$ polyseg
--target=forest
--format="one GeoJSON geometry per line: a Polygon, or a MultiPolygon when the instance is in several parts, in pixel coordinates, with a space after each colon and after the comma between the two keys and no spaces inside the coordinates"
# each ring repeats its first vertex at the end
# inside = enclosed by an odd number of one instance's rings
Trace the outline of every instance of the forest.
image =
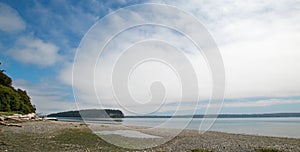
{"type": "MultiPolygon", "coordinates": [[[[0,72],[0,112],[12,112],[24,114],[33,113],[35,113],[36,109],[34,105],[31,104],[31,100],[26,91],[25,90],[17,89],[13,87],[13,82],[11,78],[6,74],[5,75],[5,70],[1,69],[0,72]]],[[[0,64],[1,66],[1,61],[0,64]]]]}

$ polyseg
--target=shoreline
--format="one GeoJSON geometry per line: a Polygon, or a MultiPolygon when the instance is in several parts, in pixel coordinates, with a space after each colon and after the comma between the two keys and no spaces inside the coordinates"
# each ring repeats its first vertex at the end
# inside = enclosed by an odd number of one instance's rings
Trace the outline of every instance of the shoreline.
{"type": "MultiPolygon", "coordinates": [[[[94,125],[90,123],[88,128],[86,124],[78,122],[44,121],[30,121],[21,123],[23,127],[16,127],[0,126],[0,139],[4,139],[0,143],[0,150],[17,151],[41,151],[39,150],[48,151],[88,151],[86,150],[95,151],[131,151],[131,149],[125,149],[108,143],[94,134],[92,132],[89,127],[100,130],[122,130],[126,128],[110,124],[100,124],[94,125]]],[[[282,151],[300,151],[300,139],[251,135],[237,134],[218,132],[212,131],[208,131],[203,134],[199,134],[198,131],[192,130],[183,130],[179,135],[163,144],[158,146],[143,150],[144,151],[190,151],[194,149],[198,149],[212,151],[255,151],[259,149],[272,149],[282,151]]],[[[156,136],[156,135],[168,137],[168,133],[173,133],[175,129],[166,129],[144,130],[148,127],[135,126],[131,126],[128,128],[148,134],[156,136]]],[[[113,136],[115,140],[117,137],[123,139],[125,143],[130,141],[128,137],[113,136]]],[[[139,139],[135,141],[142,141],[139,139]]]]}
{"type": "MultiPolygon", "coordinates": [[[[272,132],[270,132],[264,128],[262,130],[258,131],[254,131],[242,129],[238,131],[230,129],[219,129],[209,128],[211,129],[207,131],[220,132],[222,133],[239,134],[247,135],[262,136],[272,137],[285,138],[300,139],[300,135],[299,133],[287,132],[283,133],[284,130],[280,130],[280,128],[276,128],[279,132],[281,131],[282,133],[277,133],[276,131],[272,132]]],[[[123,124],[119,122],[113,123],[109,123],[113,121],[99,121],[95,122],[91,121],[87,123],[104,124],[117,124],[125,126],[133,126],[148,127],[154,127],[152,126],[142,125],[138,125],[136,124],[130,125],[127,123],[123,124]]],[[[67,122],[80,122],[84,123],[88,121],[74,119],[70,119],[63,117],[62,119],[58,118],[58,121],[67,122]]],[[[166,127],[159,127],[157,128],[166,129],[180,129],[180,127],[177,127],[179,128],[172,126],[173,127],[168,127],[164,126],[166,127]]],[[[198,131],[198,129],[193,127],[186,126],[185,130],[191,130],[198,131]]],[[[269,126],[271,130],[273,129],[272,126],[269,126]]],[[[228,119],[226,118],[219,118],[222,119],[228,119]]],[[[232,118],[235,119],[241,119],[239,118],[232,118]]],[[[255,129],[258,130],[260,129],[255,129]]]]}
{"type": "Polygon", "coordinates": [[[272,149],[282,151],[300,151],[300,138],[278,137],[264,136],[256,135],[242,134],[234,133],[230,133],[215,131],[206,131],[201,133],[197,130],[186,129],[180,130],[181,129],[159,128],[151,129],[151,127],[135,126],[123,126],[111,124],[101,124],[95,125],[94,123],[95,127],[91,126],[89,127],[93,129],[98,129],[102,130],[106,128],[110,128],[107,130],[136,130],[150,135],[157,136],[168,137],[174,133],[178,132],[179,134],[170,140],[170,144],[169,142],[160,146],[158,146],[160,150],[164,150],[165,147],[173,146],[171,151],[175,150],[184,151],[188,149],[207,149],[211,151],[255,151],[258,149],[272,149]],[[173,145],[173,143],[174,142],[177,144],[173,145]],[[291,143],[295,142],[295,144],[291,143]]]}
{"type": "MultiPolygon", "coordinates": [[[[211,132],[224,134],[241,135],[250,136],[265,137],[276,138],[280,138],[293,139],[300,140],[300,138],[292,137],[274,136],[261,135],[257,134],[239,133],[229,132],[221,131],[217,131],[211,130],[203,131],[194,129],[184,128],[186,129],[169,128],[163,128],[157,127],[156,130],[174,130],[191,131],[200,134],[202,134],[206,132],[211,132]],[[198,133],[201,132],[203,133],[198,133]]],[[[132,129],[142,129],[151,128],[153,127],[145,126],[138,126],[123,125],[121,125],[125,127],[125,128],[119,127],[114,128],[118,130],[122,130],[126,128],[127,128],[132,129]]],[[[97,125],[117,126],[122,126],[119,124],[101,123],[95,125],[97,125]]],[[[93,123],[88,124],[91,125],[93,125],[93,123]]],[[[58,122],[62,122],[64,121],[60,121],[58,122]]],[[[84,123],[83,121],[82,123],[84,123]]]]}

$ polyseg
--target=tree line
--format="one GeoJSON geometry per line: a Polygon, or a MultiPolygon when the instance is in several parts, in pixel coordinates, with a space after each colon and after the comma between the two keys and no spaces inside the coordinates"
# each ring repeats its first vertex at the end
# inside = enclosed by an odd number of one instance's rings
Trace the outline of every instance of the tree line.
{"type": "Polygon", "coordinates": [[[124,114],[120,110],[106,109],[84,109],[86,110],[74,111],[70,111],[56,113],[50,114],[49,113],[48,117],[75,117],[92,118],[124,118],[124,114]]]}
{"type": "MultiPolygon", "coordinates": [[[[3,112],[13,112],[26,114],[31,113],[35,113],[36,109],[34,105],[31,104],[30,98],[25,90],[17,89],[15,89],[12,85],[12,80],[9,76],[5,74],[5,70],[1,69],[0,72],[0,111],[3,112]]],[[[0,64],[1,66],[1,61],[0,64]]]]}

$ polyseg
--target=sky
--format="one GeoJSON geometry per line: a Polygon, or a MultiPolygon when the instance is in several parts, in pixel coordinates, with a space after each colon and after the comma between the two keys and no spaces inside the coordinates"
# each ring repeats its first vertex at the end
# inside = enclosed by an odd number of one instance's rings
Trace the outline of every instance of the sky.
{"type": "Polygon", "coordinates": [[[183,1],[178,0],[170,1],[129,1],[125,0],[107,1],[67,1],[34,1],[0,0],[0,53],[1,69],[5,69],[7,74],[12,77],[14,86],[26,90],[37,109],[37,113],[48,114],[54,112],[87,108],[117,108],[129,115],[136,114],[158,114],[165,115],[174,114],[179,108],[180,114],[189,114],[194,111],[199,114],[205,113],[213,91],[213,82],[210,68],[205,54],[201,53],[187,35],[171,27],[154,25],[141,25],[127,29],[112,38],[99,56],[101,40],[118,28],[134,22],[146,20],[142,16],[148,14],[152,20],[161,19],[170,25],[179,26],[200,36],[204,33],[179,12],[173,12],[157,7],[150,7],[144,10],[142,4],[157,4],[174,7],[192,16],[203,26],[215,43],[221,55],[225,73],[225,85],[224,100],[220,113],[262,113],[285,112],[300,112],[300,25],[300,1],[290,0],[273,1],[269,0],[259,1],[220,0],[212,1],[199,0],[183,1]],[[125,84],[133,98],[127,99],[121,84],[125,84]],[[151,56],[151,60],[140,60],[151,56]],[[131,6],[137,6],[136,9],[128,9],[131,6]],[[188,91],[181,89],[186,86],[188,91]],[[118,13],[125,9],[129,10],[118,13]],[[75,64],[75,73],[73,70],[75,64]]]}

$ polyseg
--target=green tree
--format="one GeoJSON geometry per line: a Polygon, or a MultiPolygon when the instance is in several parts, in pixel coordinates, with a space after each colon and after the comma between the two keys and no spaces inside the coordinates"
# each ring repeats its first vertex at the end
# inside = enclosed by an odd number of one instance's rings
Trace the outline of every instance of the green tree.
{"type": "MultiPolygon", "coordinates": [[[[0,70],[0,111],[11,112],[11,111],[23,113],[31,113],[36,111],[36,107],[31,104],[30,98],[27,94],[27,92],[20,89],[14,89],[14,87],[12,85],[12,79],[4,73],[4,70],[0,70]]],[[[0,63],[1,65],[1,61],[0,63]]]]}
{"type": "Polygon", "coordinates": [[[24,89],[24,91],[20,89],[17,90],[17,91],[21,98],[21,103],[23,103],[22,105],[22,109],[20,109],[21,111],[25,113],[29,113],[34,111],[35,113],[36,109],[35,106],[32,105],[30,101],[30,97],[28,96],[26,91],[24,89]]]}
{"type": "Polygon", "coordinates": [[[11,86],[12,84],[12,79],[5,74],[4,75],[4,71],[1,70],[0,73],[0,84],[6,86],[11,86]]]}

